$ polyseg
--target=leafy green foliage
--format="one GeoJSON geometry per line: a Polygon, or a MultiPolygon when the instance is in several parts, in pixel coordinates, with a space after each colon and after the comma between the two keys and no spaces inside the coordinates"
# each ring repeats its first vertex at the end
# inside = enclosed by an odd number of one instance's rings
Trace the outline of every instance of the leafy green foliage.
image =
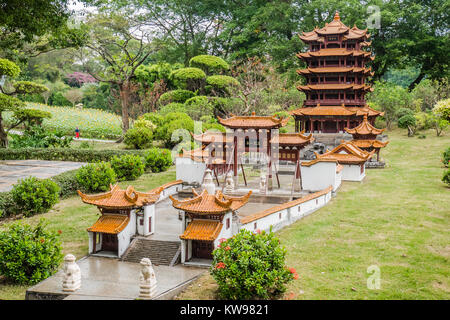
{"type": "Polygon", "coordinates": [[[120,156],[126,154],[144,155],[144,152],[140,150],[94,150],[63,148],[54,148],[49,149],[45,148],[31,148],[9,149],[0,149],[0,160],[20,160],[31,159],[48,160],[67,161],[88,162],[109,161],[114,156],[120,156]]]}
{"type": "Polygon", "coordinates": [[[433,109],[433,113],[445,120],[450,121],[450,97],[449,99],[445,99],[437,102],[433,109]]]}
{"type": "Polygon", "coordinates": [[[199,120],[201,116],[208,115],[213,115],[214,107],[209,101],[209,98],[206,96],[196,96],[189,99],[185,102],[185,106],[186,112],[191,118],[195,120],[199,120]]]}
{"type": "Polygon", "coordinates": [[[407,114],[405,115],[404,115],[398,119],[398,127],[401,128],[408,129],[408,136],[413,136],[415,132],[416,128],[416,119],[413,115],[407,114]]]}
{"type": "Polygon", "coordinates": [[[83,188],[85,190],[89,192],[94,192],[107,191],[110,185],[116,183],[116,173],[112,168],[110,162],[100,162],[88,164],[78,169],[76,176],[77,181],[83,188]]]}
{"type": "Polygon", "coordinates": [[[127,146],[132,147],[136,149],[142,149],[146,148],[151,145],[153,136],[152,130],[146,127],[142,127],[137,126],[139,127],[134,127],[128,130],[125,134],[124,138],[124,142],[127,146]]]}
{"type": "Polygon", "coordinates": [[[16,111],[20,108],[24,107],[25,103],[19,100],[18,98],[6,95],[2,93],[0,93],[0,112],[5,111],[16,111]]]}
{"type": "Polygon", "coordinates": [[[18,184],[14,185],[11,192],[14,200],[19,208],[26,217],[36,214],[46,212],[55,204],[58,202],[60,189],[57,184],[49,179],[44,179],[40,180],[35,177],[30,177],[20,180],[18,184]]]}
{"type": "Polygon", "coordinates": [[[286,249],[280,245],[280,242],[273,232],[262,232],[254,234],[244,229],[233,237],[221,242],[220,247],[214,250],[213,255],[213,261],[210,272],[218,284],[220,297],[224,299],[268,299],[278,297],[286,290],[286,284],[298,276],[293,269],[289,270],[285,265],[286,249]]]}
{"type": "Polygon", "coordinates": [[[62,260],[61,245],[58,232],[53,232],[46,230],[43,219],[34,227],[17,223],[12,225],[6,231],[0,231],[0,274],[10,281],[20,284],[35,284],[47,278],[56,272],[62,260]]]}
{"type": "Polygon", "coordinates": [[[195,93],[189,90],[177,89],[178,90],[174,90],[168,91],[161,95],[159,99],[159,103],[163,105],[165,105],[173,102],[180,103],[184,103],[186,100],[195,96],[195,93]]]}
{"type": "Polygon", "coordinates": [[[78,182],[76,176],[78,169],[73,170],[67,171],[52,177],[50,179],[56,183],[59,187],[60,188],[59,195],[60,198],[65,198],[69,196],[77,193],[77,190],[79,190],[83,189],[81,185],[78,182]]]}
{"type": "Polygon", "coordinates": [[[214,95],[221,96],[227,96],[231,94],[231,90],[233,87],[237,87],[240,85],[238,80],[232,77],[224,75],[214,75],[206,78],[206,82],[207,86],[205,88],[207,92],[214,93],[214,95]]]}
{"type": "Polygon", "coordinates": [[[156,173],[166,171],[172,164],[172,159],[170,151],[166,149],[154,148],[150,148],[145,154],[145,167],[151,169],[152,172],[156,173]]]}
{"type": "Polygon", "coordinates": [[[189,64],[190,67],[194,67],[202,69],[205,73],[209,75],[214,74],[221,74],[229,71],[230,67],[228,63],[221,58],[216,56],[208,55],[199,55],[190,59],[189,64]]]}
{"type": "Polygon", "coordinates": [[[189,132],[194,132],[194,121],[186,113],[174,112],[170,112],[164,116],[162,123],[156,130],[156,138],[163,140],[166,147],[171,148],[177,144],[182,141],[183,137],[190,140],[189,132]]]}
{"type": "Polygon", "coordinates": [[[20,211],[16,204],[10,191],[6,192],[0,192],[0,218],[2,218],[12,216],[20,212],[20,211]]]}
{"type": "Polygon", "coordinates": [[[189,90],[194,92],[203,86],[206,75],[204,71],[198,68],[187,67],[189,68],[183,68],[176,70],[171,73],[169,78],[172,83],[176,88],[189,90]]]}
{"type": "Polygon", "coordinates": [[[185,104],[181,103],[173,102],[163,106],[158,110],[158,114],[164,116],[168,114],[169,113],[174,113],[172,112],[179,113],[186,113],[187,111],[185,104]]]}
{"type": "Polygon", "coordinates": [[[442,181],[448,185],[450,188],[450,169],[449,169],[445,171],[442,178],[442,181]]]}
{"type": "Polygon", "coordinates": [[[40,94],[44,92],[49,90],[46,86],[36,83],[28,81],[17,81],[13,83],[13,87],[15,88],[15,93],[20,94],[28,94],[35,93],[40,94]]]}
{"type": "Polygon", "coordinates": [[[448,147],[442,154],[442,158],[441,160],[444,165],[444,166],[449,167],[450,165],[450,147],[448,147]]]}
{"type": "Polygon", "coordinates": [[[4,59],[0,58],[0,77],[3,76],[8,76],[12,78],[17,78],[21,71],[19,67],[13,62],[7,59],[4,59]]]}
{"type": "Polygon", "coordinates": [[[58,148],[69,148],[72,141],[72,137],[66,137],[63,132],[58,130],[48,131],[42,127],[37,125],[26,127],[26,128],[21,135],[19,134],[11,134],[12,139],[10,143],[10,147],[15,149],[20,148],[47,148],[51,147],[58,148]]]}
{"type": "Polygon", "coordinates": [[[118,179],[121,181],[128,180],[135,180],[141,176],[144,172],[145,166],[141,157],[136,155],[124,155],[120,157],[113,157],[110,162],[111,162],[111,166],[116,174],[118,179]]]}
{"type": "Polygon", "coordinates": [[[22,109],[15,112],[14,112],[13,116],[17,121],[19,123],[24,123],[25,128],[30,127],[36,125],[41,125],[44,119],[49,119],[53,116],[52,115],[51,113],[46,111],[35,109],[22,109]]]}

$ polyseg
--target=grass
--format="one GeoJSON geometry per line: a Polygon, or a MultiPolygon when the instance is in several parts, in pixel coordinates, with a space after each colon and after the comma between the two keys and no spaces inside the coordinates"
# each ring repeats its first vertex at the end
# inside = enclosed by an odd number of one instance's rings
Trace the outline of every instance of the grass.
{"type": "MultiPolygon", "coordinates": [[[[20,220],[22,222],[33,225],[37,224],[42,217],[48,222],[48,229],[55,231],[62,230],[61,238],[63,254],[73,253],[78,259],[88,254],[88,234],[86,229],[94,223],[99,217],[99,212],[96,207],[82,203],[78,196],[72,196],[72,197],[62,200],[57,204],[49,212],[20,220]]],[[[132,184],[137,190],[146,191],[155,188],[167,182],[175,180],[175,170],[173,166],[167,172],[145,174],[135,181],[121,182],[119,184],[123,189],[132,184]]],[[[15,285],[2,282],[0,278],[0,300],[3,299],[24,299],[26,290],[30,286],[15,285]]],[[[0,225],[0,229],[6,229],[12,222],[8,222],[0,225]]]]}
{"type": "MultiPolygon", "coordinates": [[[[408,138],[404,130],[395,130],[388,133],[391,143],[380,153],[389,165],[384,169],[370,169],[363,183],[344,182],[337,194],[329,204],[311,215],[277,232],[281,242],[287,248],[287,265],[296,269],[300,278],[290,284],[285,297],[296,299],[450,299],[450,238],[449,234],[450,224],[450,190],[440,181],[444,170],[440,161],[441,154],[450,145],[449,132],[444,137],[436,137],[432,131],[426,132],[427,139],[408,138]],[[381,273],[381,289],[369,290],[367,286],[367,268],[372,265],[379,266],[381,273]]],[[[211,276],[206,274],[177,297],[180,299],[215,299],[216,286],[211,276]]]]}

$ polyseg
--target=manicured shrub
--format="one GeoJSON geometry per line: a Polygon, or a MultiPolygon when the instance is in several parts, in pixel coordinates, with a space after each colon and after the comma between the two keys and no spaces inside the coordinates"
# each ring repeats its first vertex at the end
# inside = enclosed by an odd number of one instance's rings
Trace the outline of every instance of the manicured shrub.
{"type": "Polygon", "coordinates": [[[55,204],[58,202],[60,189],[57,184],[49,179],[39,179],[35,177],[29,177],[21,180],[20,179],[18,184],[14,185],[11,191],[14,200],[19,208],[26,217],[36,214],[46,212],[55,204]]]}
{"type": "Polygon", "coordinates": [[[119,157],[113,157],[111,160],[111,166],[120,181],[129,180],[134,180],[141,176],[144,172],[145,167],[141,157],[133,155],[126,155],[119,157]]]}
{"type": "Polygon", "coordinates": [[[207,84],[205,88],[207,93],[210,93],[219,96],[226,96],[230,95],[233,87],[237,87],[240,85],[238,80],[230,76],[222,75],[214,75],[206,78],[206,84],[207,84]]]}
{"type": "Polygon", "coordinates": [[[199,55],[190,59],[189,63],[190,67],[194,67],[202,69],[206,74],[215,74],[219,73],[219,74],[227,72],[230,68],[228,63],[219,57],[208,55],[199,55]]]}
{"type": "Polygon", "coordinates": [[[165,117],[160,114],[155,112],[151,112],[153,113],[148,113],[144,114],[138,118],[138,120],[142,119],[150,121],[155,125],[158,127],[162,125],[165,117]]]}
{"type": "Polygon", "coordinates": [[[101,162],[88,164],[78,169],[76,175],[76,179],[80,186],[82,186],[83,190],[90,192],[95,192],[108,191],[110,184],[114,184],[116,181],[116,173],[112,168],[110,163],[101,161],[101,162]]]}
{"type": "Polygon", "coordinates": [[[179,89],[177,90],[173,90],[166,92],[160,96],[158,102],[163,105],[174,102],[179,103],[183,103],[188,99],[196,95],[195,94],[194,92],[187,90],[179,89]]]}
{"type": "Polygon", "coordinates": [[[46,160],[65,161],[88,162],[109,161],[114,156],[120,156],[126,154],[144,155],[144,151],[140,150],[95,150],[64,148],[65,149],[59,148],[30,148],[10,149],[0,148],[0,160],[20,160],[31,159],[46,160]]]}
{"type": "Polygon", "coordinates": [[[448,185],[450,188],[450,169],[449,169],[445,171],[442,178],[442,181],[448,185]]]}
{"type": "Polygon", "coordinates": [[[191,139],[190,134],[194,129],[194,123],[192,119],[188,115],[184,114],[176,113],[169,113],[167,122],[163,126],[157,129],[157,135],[164,143],[167,148],[172,148],[183,140],[191,139]],[[170,119],[170,115],[179,114],[180,116],[179,118],[174,120],[170,119]]]}
{"type": "Polygon", "coordinates": [[[71,195],[76,194],[77,190],[84,189],[78,181],[76,176],[78,171],[78,169],[74,170],[71,170],[52,177],[53,178],[49,178],[56,183],[59,187],[60,188],[59,195],[60,198],[65,198],[71,195]]]}
{"type": "Polygon", "coordinates": [[[152,148],[146,152],[145,157],[145,167],[149,169],[153,172],[156,173],[160,172],[165,171],[172,165],[172,160],[171,153],[168,149],[152,148]]]}
{"type": "Polygon", "coordinates": [[[183,68],[173,71],[170,76],[170,79],[172,83],[176,88],[188,90],[193,91],[197,90],[203,86],[206,75],[204,71],[198,68],[194,68],[190,67],[191,68],[183,68]]]}
{"type": "Polygon", "coordinates": [[[448,148],[443,152],[442,157],[442,163],[443,163],[445,167],[449,167],[450,163],[450,147],[448,148]]]}
{"type": "Polygon", "coordinates": [[[441,118],[445,120],[450,121],[450,97],[449,99],[445,99],[437,102],[433,109],[433,113],[437,115],[441,118]]]}
{"type": "Polygon", "coordinates": [[[18,224],[14,224],[4,231],[0,231],[0,275],[4,276],[7,280],[20,284],[35,284],[47,278],[56,272],[62,260],[61,245],[58,232],[53,232],[46,230],[42,219],[37,226],[33,227],[29,225],[18,224]]]}
{"type": "Polygon", "coordinates": [[[285,292],[287,283],[298,277],[294,269],[288,269],[285,265],[286,249],[280,245],[280,241],[275,236],[273,232],[259,232],[254,234],[247,230],[243,229],[233,237],[226,240],[222,238],[220,247],[214,250],[213,255],[213,261],[210,272],[217,283],[219,287],[219,296],[224,299],[268,299],[278,297],[285,292]]]}
{"type": "Polygon", "coordinates": [[[15,215],[20,211],[16,204],[10,191],[6,192],[0,192],[0,218],[3,218],[15,215]]]}
{"type": "Polygon", "coordinates": [[[150,120],[143,119],[139,119],[134,122],[133,127],[138,128],[146,128],[152,130],[152,131],[156,129],[156,125],[151,122],[150,120]]]}
{"type": "Polygon", "coordinates": [[[170,103],[161,107],[158,111],[159,114],[164,116],[165,115],[172,112],[186,113],[186,106],[182,103],[173,102],[171,103],[170,103]]]}
{"type": "Polygon", "coordinates": [[[189,99],[185,102],[185,106],[186,112],[191,118],[195,120],[199,120],[202,116],[209,115],[213,116],[214,107],[209,101],[208,97],[204,96],[196,96],[194,97],[189,99]]]}
{"type": "Polygon", "coordinates": [[[151,130],[146,127],[133,127],[127,131],[124,137],[124,143],[128,146],[137,149],[142,149],[146,148],[151,145],[153,137],[153,135],[152,130],[151,130]]]}
{"type": "Polygon", "coordinates": [[[415,115],[406,114],[398,119],[398,127],[401,128],[408,129],[408,136],[410,136],[410,137],[414,135],[416,130],[416,118],[413,116],[415,115]]]}

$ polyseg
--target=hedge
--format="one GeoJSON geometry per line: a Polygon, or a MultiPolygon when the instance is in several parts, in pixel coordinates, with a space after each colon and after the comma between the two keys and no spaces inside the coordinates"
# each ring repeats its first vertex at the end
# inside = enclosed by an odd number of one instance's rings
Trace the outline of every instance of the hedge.
{"type": "Polygon", "coordinates": [[[141,150],[100,150],[61,148],[27,148],[11,149],[0,149],[0,160],[24,160],[29,159],[42,160],[65,161],[87,162],[108,161],[114,156],[120,156],[126,154],[132,154],[144,157],[145,151],[141,150]]]}

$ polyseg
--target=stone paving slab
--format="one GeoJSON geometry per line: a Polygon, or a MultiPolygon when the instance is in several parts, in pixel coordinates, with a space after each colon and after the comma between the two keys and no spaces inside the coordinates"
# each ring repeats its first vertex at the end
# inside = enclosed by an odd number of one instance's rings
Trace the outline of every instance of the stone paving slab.
{"type": "Polygon", "coordinates": [[[84,165],[84,163],[77,162],[63,161],[28,160],[5,160],[0,162],[0,192],[8,191],[12,189],[13,184],[16,184],[19,179],[23,179],[32,176],[43,179],[45,178],[49,178],[58,174],[71,170],[76,169],[84,165]]]}
{"type": "MultiPolygon", "coordinates": [[[[65,298],[69,300],[107,300],[136,299],[139,295],[139,280],[141,267],[139,263],[124,262],[117,259],[91,256],[88,256],[77,261],[80,268],[82,277],[80,289],[74,292],[62,292],[62,285],[63,271],[61,270],[54,275],[27,290],[26,299],[40,299],[40,295],[43,297],[54,297],[57,299],[65,298]]],[[[186,267],[179,265],[173,267],[165,266],[154,266],[157,282],[156,300],[158,296],[167,299],[172,298],[166,293],[175,292],[177,288],[188,284],[207,270],[203,268],[186,267]]]]}

